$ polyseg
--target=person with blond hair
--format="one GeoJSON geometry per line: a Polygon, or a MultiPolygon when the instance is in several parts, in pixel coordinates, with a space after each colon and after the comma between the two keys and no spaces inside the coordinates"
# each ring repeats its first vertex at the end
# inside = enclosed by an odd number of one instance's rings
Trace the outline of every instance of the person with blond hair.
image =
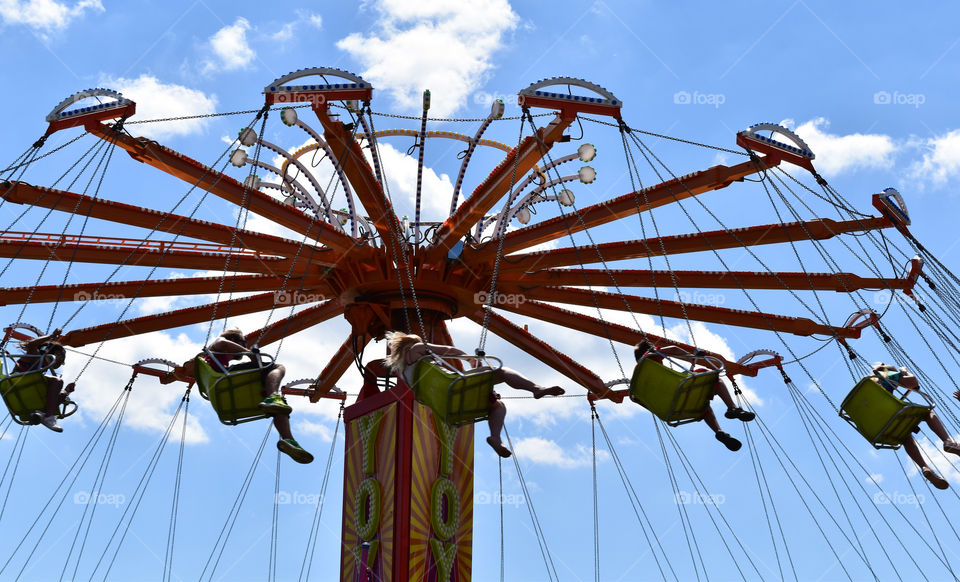
{"type": "MultiPolygon", "coordinates": [[[[404,380],[408,387],[413,387],[416,363],[421,359],[433,355],[440,356],[471,357],[469,354],[453,346],[426,343],[419,336],[398,331],[386,332],[388,354],[384,363],[393,373],[404,380]]],[[[564,390],[561,386],[543,387],[535,383],[516,371],[505,367],[493,370],[495,384],[504,383],[513,388],[530,392],[537,399],[547,396],[558,396],[564,394],[564,390]]],[[[487,442],[500,457],[507,458],[511,456],[511,451],[503,445],[500,436],[506,414],[506,408],[497,392],[492,392],[490,400],[488,422],[490,436],[486,438],[487,442]]]]}
{"type": "MultiPolygon", "coordinates": [[[[281,437],[277,444],[277,448],[298,463],[307,464],[313,462],[313,455],[301,447],[292,435],[289,418],[292,409],[280,392],[281,383],[285,373],[285,366],[273,362],[262,369],[262,392],[263,400],[258,407],[272,418],[274,426],[281,437]]],[[[248,347],[245,336],[239,328],[233,327],[225,330],[211,342],[207,349],[213,357],[205,353],[201,356],[216,369],[223,368],[229,373],[260,368],[260,363],[255,352],[248,347]],[[230,363],[246,356],[250,361],[235,364],[230,363]]],[[[167,374],[160,382],[167,383],[177,380],[188,381],[194,377],[193,359],[167,374]]]]}

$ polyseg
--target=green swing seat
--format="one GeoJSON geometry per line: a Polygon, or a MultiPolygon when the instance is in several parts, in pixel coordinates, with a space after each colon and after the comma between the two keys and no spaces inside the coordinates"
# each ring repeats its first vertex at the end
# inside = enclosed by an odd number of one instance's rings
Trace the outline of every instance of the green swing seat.
{"type": "Polygon", "coordinates": [[[431,358],[422,358],[415,364],[414,375],[414,386],[410,387],[418,401],[432,409],[440,419],[450,426],[457,427],[488,419],[490,400],[494,385],[494,372],[503,365],[498,358],[484,357],[488,365],[473,370],[461,371],[445,360],[450,359],[466,359],[466,357],[444,357],[435,356],[431,358]],[[495,360],[495,367],[489,365],[490,360],[495,360]]]}
{"type": "MultiPolygon", "coordinates": [[[[259,353],[260,367],[252,369],[230,372],[218,363],[214,365],[220,370],[215,369],[201,354],[194,358],[194,377],[201,395],[211,403],[221,422],[227,425],[234,425],[270,417],[259,406],[263,399],[262,393],[263,389],[262,370],[272,363],[272,357],[259,353]]],[[[213,361],[218,362],[211,351],[205,350],[205,354],[213,361]]]]}
{"type": "Polygon", "coordinates": [[[841,404],[840,416],[849,422],[877,449],[889,448],[897,449],[904,443],[919,423],[926,419],[933,408],[933,403],[928,396],[918,391],[914,391],[927,400],[927,404],[917,404],[899,398],[881,385],[875,377],[865,377],[857,383],[841,404]]]}
{"type": "MultiPolygon", "coordinates": [[[[47,382],[44,373],[49,367],[23,372],[7,373],[7,360],[15,361],[22,357],[30,357],[22,355],[14,356],[5,352],[3,359],[3,368],[0,377],[0,393],[14,421],[22,425],[33,425],[39,422],[31,416],[33,412],[46,410],[47,401],[47,382]]],[[[77,411],[77,405],[74,401],[67,399],[61,405],[57,415],[59,419],[65,418],[77,411]]]]}
{"type": "Polygon", "coordinates": [[[630,382],[629,395],[630,399],[648,409],[670,426],[676,426],[700,420],[713,394],[714,387],[719,378],[720,370],[710,370],[699,372],[686,372],[678,371],[647,357],[643,357],[636,366],[630,382]]]}

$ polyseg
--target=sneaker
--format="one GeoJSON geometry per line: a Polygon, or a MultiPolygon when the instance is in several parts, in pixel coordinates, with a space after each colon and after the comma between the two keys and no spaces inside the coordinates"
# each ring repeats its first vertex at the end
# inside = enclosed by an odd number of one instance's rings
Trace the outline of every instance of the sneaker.
{"type": "Polygon", "coordinates": [[[949,488],[948,482],[933,471],[929,468],[923,468],[922,471],[923,476],[935,487],[938,489],[945,490],[949,488]]]}
{"type": "Polygon", "coordinates": [[[742,443],[738,440],[727,433],[722,431],[715,433],[715,438],[722,443],[731,451],[738,451],[742,447],[742,443]]]}
{"type": "Polygon", "coordinates": [[[41,422],[44,426],[53,431],[58,433],[62,433],[63,429],[57,423],[57,415],[50,415],[48,416],[43,416],[41,422]]]}
{"type": "Polygon", "coordinates": [[[752,421],[756,417],[755,412],[747,411],[739,407],[728,408],[724,416],[729,419],[737,419],[746,422],[752,421]]]}
{"type": "Polygon", "coordinates": [[[288,415],[292,412],[292,408],[287,404],[285,398],[281,395],[275,394],[265,398],[258,406],[262,410],[269,414],[284,414],[288,415]]]}
{"type": "Polygon", "coordinates": [[[281,439],[277,444],[278,449],[289,456],[298,463],[303,464],[310,464],[314,459],[313,455],[301,447],[293,438],[290,439],[281,439]]]}
{"type": "Polygon", "coordinates": [[[957,442],[950,440],[952,441],[945,441],[943,445],[943,450],[946,452],[958,455],[960,455],[960,446],[957,442]]]}

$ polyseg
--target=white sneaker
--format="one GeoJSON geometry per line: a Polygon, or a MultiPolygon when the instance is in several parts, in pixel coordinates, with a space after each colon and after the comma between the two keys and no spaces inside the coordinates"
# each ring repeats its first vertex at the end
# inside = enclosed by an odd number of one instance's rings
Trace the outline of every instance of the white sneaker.
{"type": "Polygon", "coordinates": [[[57,433],[62,433],[63,429],[57,423],[57,415],[50,415],[48,416],[44,416],[41,422],[44,426],[57,433]]]}

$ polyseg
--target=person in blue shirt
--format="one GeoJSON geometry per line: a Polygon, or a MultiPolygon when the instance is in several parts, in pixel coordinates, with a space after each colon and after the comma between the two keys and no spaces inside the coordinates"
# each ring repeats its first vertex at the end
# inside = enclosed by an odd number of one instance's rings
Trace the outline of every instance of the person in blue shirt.
{"type": "MultiPolygon", "coordinates": [[[[873,373],[880,385],[892,393],[898,388],[919,391],[919,382],[916,376],[909,372],[906,367],[897,367],[878,362],[873,368],[873,373]]],[[[910,457],[917,465],[926,479],[938,489],[948,489],[949,483],[929,466],[913,436],[909,434],[903,445],[904,449],[910,457]]],[[[925,421],[931,429],[943,442],[942,448],[945,452],[960,455],[960,445],[949,434],[939,417],[931,410],[925,421]]],[[[914,430],[919,433],[919,428],[914,430]]]]}

